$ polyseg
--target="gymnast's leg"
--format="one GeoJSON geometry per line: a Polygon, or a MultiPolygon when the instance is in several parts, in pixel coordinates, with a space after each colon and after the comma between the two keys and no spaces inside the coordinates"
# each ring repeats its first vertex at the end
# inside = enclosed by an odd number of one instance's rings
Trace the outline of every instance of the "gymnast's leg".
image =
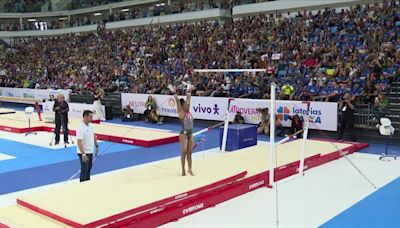
{"type": "Polygon", "coordinates": [[[182,172],[182,176],[184,176],[186,175],[185,168],[185,161],[187,154],[188,142],[188,138],[185,134],[181,133],[179,136],[180,145],[181,155],[181,162],[182,172]]]}

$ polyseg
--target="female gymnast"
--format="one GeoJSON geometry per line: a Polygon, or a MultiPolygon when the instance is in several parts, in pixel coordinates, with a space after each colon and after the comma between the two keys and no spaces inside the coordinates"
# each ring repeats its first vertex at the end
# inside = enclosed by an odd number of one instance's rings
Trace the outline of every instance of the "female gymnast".
{"type": "Polygon", "coordinates": [[[176,102],[179,118],[182,122],[183,126],[179,136],[181,155],[182,176],[186,176],[185,167],[185,159],[187,159],[188,165],[188,173],[193,176],[192,167],[192,153],[193,139],[192,135],[193,125],[193,117],[190,111],[190,105],[191,95],[188,90],[186,101],[182,98],[180,100],[176,93],[174,96],[176,102]]]}

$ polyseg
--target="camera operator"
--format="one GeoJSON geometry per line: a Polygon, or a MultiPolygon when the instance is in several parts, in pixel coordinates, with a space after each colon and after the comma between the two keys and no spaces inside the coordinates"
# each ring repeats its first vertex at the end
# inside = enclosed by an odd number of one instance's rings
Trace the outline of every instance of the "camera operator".
{"type": "Polygon", "coordinates": [[[130,105],[128,105],[122,108],[123,115],[122,120],[123,121],[127,121],[131,122],[135,120],[136,118],[137,120],[137,114],[134,113],[132,107],[131,109],[130,105]]]}
{"type": "Polygon", "coordinates": [[[340,127],[338,136],[338,140],[341,140],[343,136],[344,131],[347,125],[347,127],[351,134],[351,139],[352,141],[356,141],[356,135],[354,127],[355,117],[355,110],[356,112],[354,96],[351,96],[349,92],[346,92],[343,97],[339,103],[339,108],[342,112],[340,123],[340,127]]]}

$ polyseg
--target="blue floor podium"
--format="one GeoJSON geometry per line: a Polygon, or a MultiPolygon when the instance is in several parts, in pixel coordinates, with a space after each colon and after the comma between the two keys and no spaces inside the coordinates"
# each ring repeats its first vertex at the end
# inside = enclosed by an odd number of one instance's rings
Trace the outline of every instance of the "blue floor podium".
{"type": "MultiPolygon", "coordinates": [[[[227,140],[226,151],[232,151],[252,146],[257,145],[257,126],[255,125],[239,124],[231,124],[233,125],[229,125],[228,129],[227,140]]],[[[220,127],[220,150],[222,147],[223,132],[224,128],[220,127]]]]}

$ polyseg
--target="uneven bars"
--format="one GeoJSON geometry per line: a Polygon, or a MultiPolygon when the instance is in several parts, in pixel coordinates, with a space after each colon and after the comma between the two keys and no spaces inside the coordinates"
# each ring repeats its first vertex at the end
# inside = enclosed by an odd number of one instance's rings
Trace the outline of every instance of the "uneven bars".
{"type": "Polygon", "coordinates": [[[266,69],[194,69],[194,72],[204,73],[215,72],[266,72],[266,69]]]}
{"type": "Polygon", "coordinates": [[[276,145],[279,145],[289,140],[295,136],[299,134],[304,131],[305,131],[305,127],[304,129],[302,129],[298,131],[291,135],[289,135],[283,139],[276,143],[276,145]]]}
{"type": "Polygon", "coordinates": [[[275,103],[276,96],[275,92],[276,88],[276,85],[273,81],[271,84],[271,88],[270,113],[270,155],[269,176],[269,183],[267,186],[272,189],[272,185],[274,182],[274,171],[276,166],[276,162],[275,160],[276,156],[275,145],[275,110],[276,112],[275,103]]]}
{"type": "Polygon", "coordinates": [[[303,175],[304,170],[305,154],[306,145],[306,141],[308,137],[309,124],[310,118],[309,120],[308,115],[305,119],[305,126],[304,130],[302,146],[300,156],[299,173],[301,175],[303,175]]]}
{"type": "Polygon", "coordinates": [[[196,136],[208,131],[214,128],[221,126],[225,124],[225,120],[224,122],[221,122],[212,126],[208,127],[194,133],[193,132],[193,136],[196,136]]]}
{"type": "Polygon", "coordinates": [[[224,153],[226,148],[226,143],[227,139],[228,129],[230,118],[230,108],[231,102],[235,99],[233,98],[229,98],[228,101],[227,113],[226,118],[224,125],[223,136],[222,141],[221,152],[224,153]]]}

